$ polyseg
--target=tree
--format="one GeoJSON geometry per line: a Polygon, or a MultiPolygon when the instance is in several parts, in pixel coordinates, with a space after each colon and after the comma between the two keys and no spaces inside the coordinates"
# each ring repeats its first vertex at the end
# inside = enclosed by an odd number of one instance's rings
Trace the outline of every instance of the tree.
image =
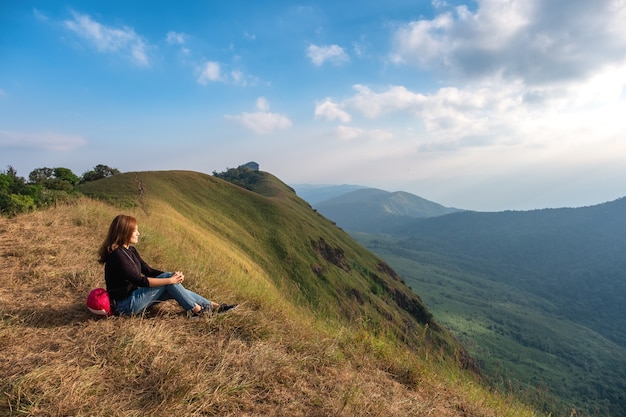
{"type": "Polygon", "coordinates": [[[21,177],[18,177],[17,172],[10,164],[7,168],[6,174],[15,179],[21,179],[21,177]]]}
{"type": "Polygon", "coordinates": [[[109,177],[115,175],[120,174],[120,171],[118,169],[109,167],[108,166],[99,164],[95,166],[93,170],[84,173],[81,180],[82,183],[92,181],[109,177]]]}
{"type": "Polygon", "coordinates": [[[61,167],[55,168],[44,167],[33,170],[29,175],[29,182],[18,176],[16,170],[9,166],[5,173],[0,173],[0,213],[11,216],[24,212],[43,207],[63,201],[70,201],[75,195],[74,190],[80,179],[70,169],[61,167]]]}
{"type": "Polygon", "coordinates": [[[52,190],[59,190],[69,192],[73,190],[74,186],[78,184],[81,179],[73,173],[70,169],[61,167],[51,168],[43,167],[45,168],[38,168],[32,171],[29,175],[29,183],[35,185],[41,185],[46,188],[52,190]]]}
{"type": "Polygon", "coordinates": [[[59,167],[54,169],[54,177],[57,179],[68,182],[73,186],[77,185],[80,181],[80,178],[76,175],[68,168],[59,167]]]}
{"type": "Polygon", "coordinates": [[[37,168],[30,172],[29,177],[29,182],[36,184],[43,184],[44,182],[53,178],[54,172],[53,168],[42,167],[44,168],[37,168]]]}
{"type": "Polygon", "coordinates": [[[29,210],[35,207],[34,199],[29,194],[32,188],[26,184],[25,180],[17,175],[17,171],[11,166],[8,166],[7,171],[0,174],[0,213],[12,215],[16,214],[20,212],[29,210]]]}
{"type": "Polygon", "coordinates": [[[23,178],[18,176],[16,171],[13,167],[9,165],[5,174],[9,182],[8,192],[18,194],[23,194],[27,193],[27,188],[26,182],[23,178]]]}
{"type": "Polygon", "coordinates": [[[220,173],[213,171],[213,176],[227,181],[249,190],[253,191],[255,186],[264,176],[258,170],[254,170],[246,166],[242,165],[237,168],[229,168],[225,171],[220,173]]]}

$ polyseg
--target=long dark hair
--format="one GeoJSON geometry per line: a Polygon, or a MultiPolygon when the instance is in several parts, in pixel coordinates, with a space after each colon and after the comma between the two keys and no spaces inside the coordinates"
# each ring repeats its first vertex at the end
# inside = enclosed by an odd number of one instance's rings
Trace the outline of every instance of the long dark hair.
{"type": "Polygon", "coordinates": [[[137,221],[134,217],[122,214],[120,214],[114,218],[109,228],[108,233],[98,252],[98,263],[105,264],[107,255],[115,250],[120,246],[127,245],[130,241],[133,233],[137,225],[137,221]]]}

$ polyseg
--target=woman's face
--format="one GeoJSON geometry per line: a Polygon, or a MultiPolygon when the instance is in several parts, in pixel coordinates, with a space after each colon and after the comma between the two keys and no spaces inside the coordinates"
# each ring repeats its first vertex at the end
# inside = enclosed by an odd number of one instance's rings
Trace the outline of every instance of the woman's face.
{"type": "Polygon", "coordinates": [[[140,234],[136,225],[130,239],[130,244],[136,244],[138,243],[138,239],[140,234]]]}

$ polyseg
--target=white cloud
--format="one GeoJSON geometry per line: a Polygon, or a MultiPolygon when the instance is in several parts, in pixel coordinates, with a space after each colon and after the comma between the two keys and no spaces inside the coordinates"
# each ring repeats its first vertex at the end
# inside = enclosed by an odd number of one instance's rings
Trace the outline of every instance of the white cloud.
{"type": "Polygon", "coordinates": [[[402,86],[392,86],[382,93],[376,93],[366,86],[358,84],[352,87],[358,92],[355,96],[345,101],[345,106],[353,108],[366,116],[370,118],[375,118],[382,114],[399,111],[415,109],[426,101],[426,96],[421,94],[412,92],[402,86]]]}
{"type": "Polygon", "coordinates": [[[232,72],[231,70],[231,77],[236,85],[246,86],[247,85],[247,81],[244,75],[241,71],[237,70],[233,70],[232,72]]]}
{"type": "Polygon", "coordinates": [[[336,135],[339,139],[348,141],[356,139],[362,139],[376,141],[387,141],[393,138],[393,134],[391,132],[381,129],[368,130],[356,127],[340,125],[336,129],[336,135]]]}
{"type": "Polygon", "coordinates": [[[245,112],[241,114],[233,116],[227,115],[226,118],[240,123],[244,126],[258,134],[266,134],[278,130],[288,129],[292,124],[288,117],[282,114],[266,112],[261,112],[249,113],[245,112]]]}
{"type": "Polygon", "coordinates": [[[349,61],[349,58],[345,51],[339,46],[334,44],[332,45],[319,46],[311,44],[307,49],[307,55],[311,60],[314,65],[319,66],[323,65],[326,61],[330,62],[334,64],[340,64],[349,61]]]}
{"type": "Polygon", "coordinates": [[[285,115],[278,113],[273,113],[269,111],[269,104],[264,97],[259,97],[256,102],[256,106],[259,111],[252,113],[244,112],[239,115],[226,115],[225,118],[239,123],[258,134],[266,134],[278,130],[284,130],[290,128],[292,124],[291,120],[285,115]]]}
{"type": "Polygon", "coordinates": [[[623,62],[626,45],[626,3],[620,0],[600,0],[592,2],[585,0],[574,0],[567,3],[532,0],[479,0],[475,11],[471,11],[465,6],[459,6],[441,13],[432,19],[422,19],[408,23],[398,28],[393,38],[394,44],[393,60],[397,63],[411,63],[446,74],[475,80],[495,76],[514,80],[521,79],[526,85],[540,85],[550,82],[583,80],[605,66],[623,62]]]}
{"type": "Polygon", "coordinates": [[[363,130],[355,127],[345,126],[341,125],[336,128],[336,134],[339,139],[346,140],[352,140],[360,136],[363,132],[363,130]]]}
{"type": "Polygon", "coordinates": [[[421,66],[427,68],[433,66],[435,62],[445,63],[451,47],[447,45],[447,40],[444,36],[453,23],[450,13],[446,13],[438,16],[432,20],[422,20],[409,23],[398,30],[395,35],[395,51],[391,59],[397,63],[415,62],[421,66]]]}
{"type": "MultiPolygon", "coordinates": [[[[377,92],[364,85],[354,85],[355,94],[337,103],[331,102],[329,109],[345,109],[386,126],[390,118],[404,114],[401,120],[419,133],[416,145],[423,150],[451,150],[461,147],[524,146],[533,148],[555,146],[558,150],[573,143],[594,140],[602,141],[619,136],[626,128],[626,118],[616,116],[626,109],[626,64],[608,67],[584,82],[528,87],[523,82],[497,79],[456,87],[445,87],[428,94],[412,91],[403,86],[390,86],[377,92]]],[[[357,136],[360,132],[343,127],[339,136],[347,139],[357,136]]],[[[322,106],[316,114],[322,114],[322,106]]]]}
{"type": "Polygon", "coordinates": [[[140,39],[139,39],[132,43],[130,48],[131,50],[131,55],[136,63],[145,66],[149,66],[149,59],[146,53],[146,46],[144,42],[140,39]]]}
{"type": "Polygon", "coordinates": [[[86,144],[86,140],[79,136],[46,132],[40,133],[28,133],[22,132],[0,131],[0,147],[11,148],[21,148],[42,149],[54,151],[71,151],[86,144]]]}
{"type": "Polygon", "coordinates": [[[339,104],[335,103],[332,99],[327,98],[322,102],[316,104],[315,111],[315,118],[324,118],[330,121],[338,120],[342,123],[347,123],[351,121],[351,116],[347,112],[340,108],[339,104]]]}
{"type": "Polygon", "coordinates": [[[448,7],[448,3],[444,0],[432,0],[431,4],[432,4],[434,8],[439,9],[441,8],[448,7]]]}
{"type": "Polygon", "coordinates": [[[212,82],[220,82],[243,87],[250,85],[255,85],[259,82],[257,78],[246,74],[237,68],[229,71],[223,67],[221,63],[214,61],[208,61],[197,68],[197,75],[198,73],[197,82],[200,84],[205,86],[212,82]]]}
{"type": "Polygon", "coordinates": [[[205,85],[212,82],[222,81],[221,69],[221,65],[217,62],[212,61],[208,61],[199,70],[200,74],[197,80],[199,84],[205,85]]]}
{"type": "Polygon", "coordinates": [[[64,22],[65,27],[94,45],[98,51],[111,53],[116,52],[129,54],[131,58],[137,65],[144,66],[150,66],[150,61],[147,52],[148,46],[141,36],[137,35],[132,28],[124,26],[120,28],[109,27],[94,20],[88,15],[75,12],[72,12],[72,19],[64,22]]]}
{"type": "Polygon", "coordinates": [[[37,9],[33,8],[33,13],[36,19],[42,22],[46,22],[49,20],[48,16],[43,13],[37,9]]]}
{"type": "Polygon", "coordinates": [[[269,104],[266,98],[264,97],[259,97],[257,100],[256,105],[258,110],[262,112],[266,112],[269,111],[269,104]]]}
{"type": "Polygon", "coordinates": [[[186,59],[191,53],[191,49],[185,46],[190,36],[181,32],[169,31],[166,35],[165,40],[166,44],[172,46],[178,46],[179,48],[180,56],[182,60],[181,62],[185,64],[187,63],[186,59]]]}
{"type": "Polygon", "coordinates": [[[175,32],[173,31],[169,31],[166,35],[166,40],[167,44],[172,45],[181,45],[185,44],[186,36],[184,33],[175,32]]]}

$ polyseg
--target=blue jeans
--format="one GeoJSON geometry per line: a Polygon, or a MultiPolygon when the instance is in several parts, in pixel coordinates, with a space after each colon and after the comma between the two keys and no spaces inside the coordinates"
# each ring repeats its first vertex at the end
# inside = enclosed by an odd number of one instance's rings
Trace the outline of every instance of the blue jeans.
{"type": "MultiPolygon", "coordinates": [[[[131,315],[143,313],[145,309],[156,303],[168,300],[173,299],[186,311],[192,310],[197,303],[202,307],[207,307],[211,305],[211,301],[191,291],[184,288],[182,284],[172,284],[168,285],[155,287],[141,287],[137,289],[127,298],[116,303],[116,314],[124,314],[131,315]]],[[[172,276],[173,272],[165,272],[155,278],[168,278],[172,276]]]]}

